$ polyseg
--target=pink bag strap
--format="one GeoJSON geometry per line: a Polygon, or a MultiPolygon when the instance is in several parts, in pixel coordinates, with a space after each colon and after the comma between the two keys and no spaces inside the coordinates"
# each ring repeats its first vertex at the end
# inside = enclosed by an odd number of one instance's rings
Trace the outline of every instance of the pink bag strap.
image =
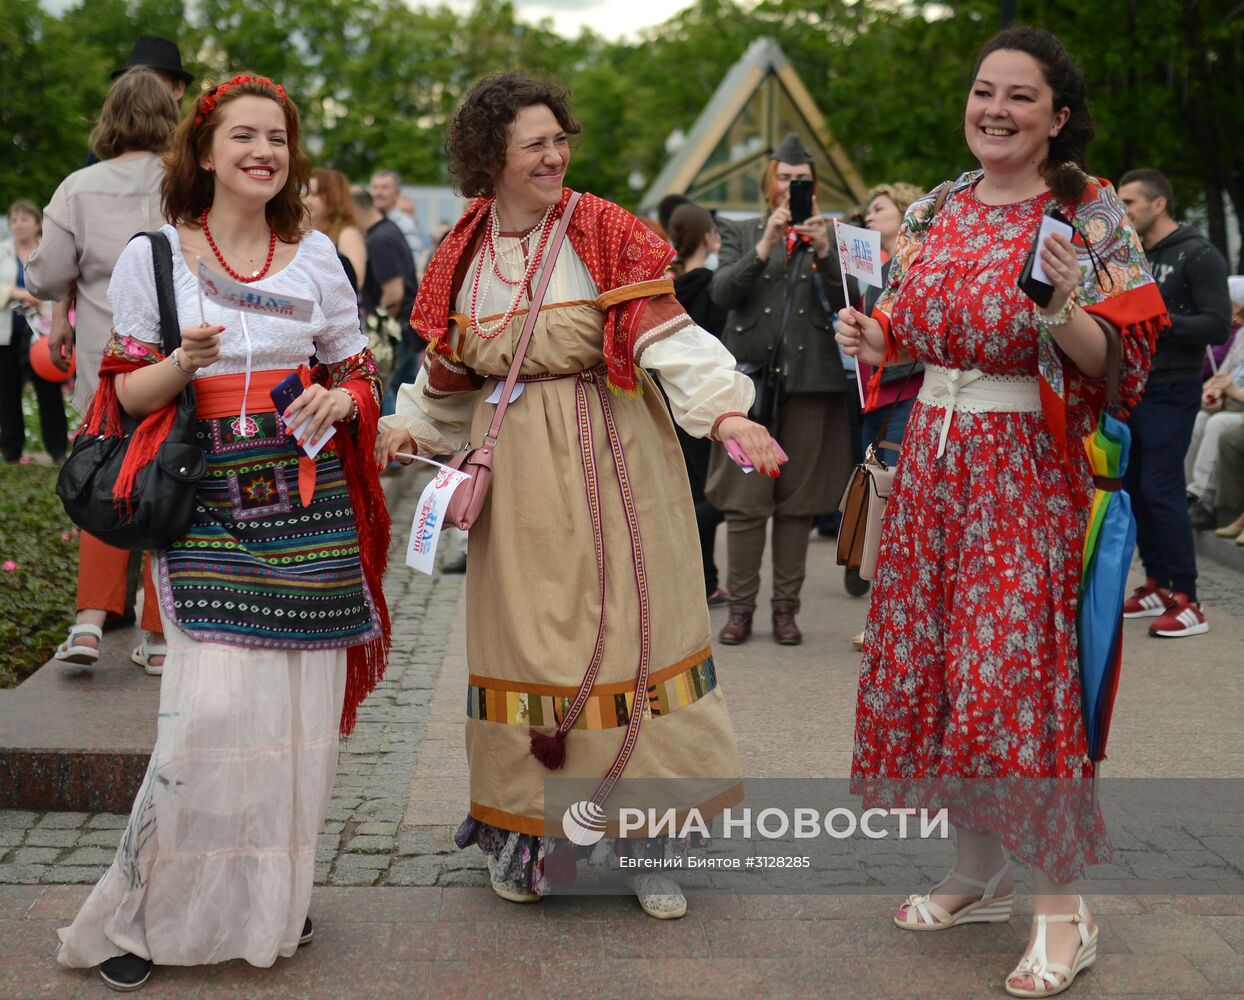
{"type": "Polygon", "coordinates": [[[543,299],[552,276],[560,249],[568,229],[571,218],[581,196],[581,192],[573,192],[547,249],[548,257],[529,305],[529,311],[525,321],[494,417],[484,440],[485,444],[495,444],[535,326],[543,299]]]}

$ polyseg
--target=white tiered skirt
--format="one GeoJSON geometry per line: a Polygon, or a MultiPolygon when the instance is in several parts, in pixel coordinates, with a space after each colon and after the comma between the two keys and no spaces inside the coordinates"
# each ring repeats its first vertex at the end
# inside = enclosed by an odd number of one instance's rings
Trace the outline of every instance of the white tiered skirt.
{"type": "Polygon", "coordinates": [[[162,678],[157,741],[115,859],[69,927],[59,930],[59,962],[69,967],[90,967],[127,951],[162,965],[203,965],[239,958],[262,968],[295,953],[309,906],[317,839],[331,793],[338,755],[338,734],[346,676],[346,652],[255,649],[192,640],[166,620],[169,651],[162,678]]]}

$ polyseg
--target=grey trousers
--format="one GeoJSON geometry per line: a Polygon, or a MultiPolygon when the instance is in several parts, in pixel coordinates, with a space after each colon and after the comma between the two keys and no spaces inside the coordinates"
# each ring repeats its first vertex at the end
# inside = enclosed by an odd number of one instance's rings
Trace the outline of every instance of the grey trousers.
{"type": "Polygon", "coordinates": [[[813,516],[790,516],[776,514],[771,518],[754,518],[731,515],[726,518],[728,559],[727,588],[731,596],[730,604],[755,609],[760,583],[760,573],[766,542],[766,526],[772,521],[773,608],[789,607],[798,612],[800,608],[800,591],[806,575],[806,561],[813,516]]]}

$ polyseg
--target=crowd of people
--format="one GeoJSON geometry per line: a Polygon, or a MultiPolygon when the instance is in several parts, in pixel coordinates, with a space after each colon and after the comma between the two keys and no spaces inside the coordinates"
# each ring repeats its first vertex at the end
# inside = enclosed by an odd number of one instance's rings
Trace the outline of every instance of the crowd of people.
{"type": "MultiPolygon", "coordinates": [[[[1076,784],[1091,777],[1077,668],[1076,608],[1093,478],[1082,444],[1101,410],[1110,334],[1121,342],[1120,393],[1134,437],[1127,475],[1146,579],[1122,608],[1160,637],[1198,636],[1210,628],[1196,595],[1194,528],[1244,540],[1244,281],[1194,228],[1176,221],[1170,181],[1153,168],[1127,172],[1116,189],[1088,169],[1092,122],[1082,74],[1057,38],[1043,29],[1010,28],[980,49],[964,107],[964,141],[975,168],[926,192],[899,180],[870,189],[857,220],[880,234],[883,288],[848,284],[816,194],[816,158],[799,135],[788,135],[763,163],[761,215],[731,221],[680,195],[665,199],[654,221],[567,185],[579,122],[559,85],[508,72],[480,80],[458,107],[445,137],[452,176],[470,207],[434,244],[415,224],[395,170],[376,170],[366,188],[307,158],[296,101],[278,82],[248,73],[205,87],[181,110],[191,79],[173,42],[145,36],[115,78],[91,137],[91,163],[67,176],[44,210],[20,200],[8,210],[13,243],[0,249],[0,290],[14,310],[0,347],[0,439],[7,462],[22,457],[21,386],[34,381],[47,453],[59,462],[68,448],[61,386],[29,373],[33,324],[46,323],[51,362],[77,371],[72,401],[90,434],[125,425],[134,435],[124,474],[137,475],[168,434],[179,397],[192,386],[205,469],[186,534],[147,558],[136,663],[162,678],[157,741],[114,862],[59,941],[62,964],[98,968],[111,988],[137,989],[158,965],[198,965],[238,958],[265,967],[310,941],[315,844],[333,784],[338,742],[383,674],[392,638],[382,585],[390,528],[378,475],[413,456],[449,456],[485,439],[506,373],[517,373],[487,501],[452,561],[466,576],[468,810],[455,841],[484,851],[493,891],[512,903],[538,903],[585,855],[544,820],[547,777],[594,781],[593,805],[603,807],[620,778],[679,778],[699,790],[672,804],[713,815],[743,796],[733,725],[714,659],[708,608],[729,606],[718,644],[750,641],[766,545],[772,562],[771,638],[796,646],[808,547],[865,449],[898,466],[863,634],[851,784],[870,805],[952,800],[958,853],[950,875],[897,910],[897,927],[921,932],[1010,919],[1015,897],[1008,858],[1033,866],[1034,920],[1024,956],[1004,984],[1015,997],[1057,994],[1097,957],[1097,922],[1073,882],[1111,852],[1101,817],[1076,784]],[[310,305],[297,321],[230,310],[198,294],[199,261],[239,282],[310,305]],[[1015,281],[1030,253],[1038,254],[1053,293],[1039,305],[1015,281]],[[1033,238],[1052,207],[1074,221],[1074,237],[1033,238]],[[1074,790],[1047,794],[1034,820],[1026,784],[1054,780],[1074,790]],[[987,792],[946,791],[945,779],[986,779],[987,792]],[[299,393],[282,409],[270,392],[293,378],[299,393]],[[715,563],[716,527],[726,524],[724,575],[715,563]],[[161,329],[180,329],[180,347],[165,351],[161,329]],[[303,446],[333,427],[334,438],[318,453],[303,446]]],[[[75,622],[55,658],[93,664],[105,629],[134,623],[136,561],[83,532],[75,622]]],[[[682,917],[688,903],[677,882],[648,872],[632,882],[640,907],[657,920],[682,917]]],[[[688,840],[614,837],[591,857],[684,855],[688,840]]]]}

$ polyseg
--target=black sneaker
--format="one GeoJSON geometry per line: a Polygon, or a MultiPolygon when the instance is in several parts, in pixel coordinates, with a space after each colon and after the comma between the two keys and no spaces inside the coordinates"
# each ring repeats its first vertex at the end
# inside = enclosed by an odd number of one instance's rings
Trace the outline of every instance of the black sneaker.
{"type": "Polygon", "coordinates": [[[142,987],[150,978],[153,962],[130,953],[108,959],[99,965],[99,973],[107,986],[116,991],[127,992],[136,990],[142,987]]]}
{"type": "Polygon", "coordinates": [[[299,942],[299,946],[307,945],[312,942],[314,933],[311,919],[307,917],[304,922],[304,924],[299,942]]]}

